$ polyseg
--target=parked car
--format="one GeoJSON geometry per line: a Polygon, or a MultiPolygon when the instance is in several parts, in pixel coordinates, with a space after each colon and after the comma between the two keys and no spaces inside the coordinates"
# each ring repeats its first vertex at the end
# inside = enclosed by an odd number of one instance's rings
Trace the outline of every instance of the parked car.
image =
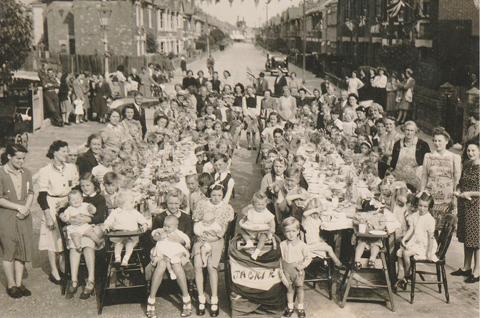
{"type": "Polygon", "coordinates": [[[288,65],[288,57],[272,56],[267,56],[267,60],[265,66],[266,72],[270,72],[271,76],[276,76],[281,72],[287,75],[289,74],[288,65]]]}

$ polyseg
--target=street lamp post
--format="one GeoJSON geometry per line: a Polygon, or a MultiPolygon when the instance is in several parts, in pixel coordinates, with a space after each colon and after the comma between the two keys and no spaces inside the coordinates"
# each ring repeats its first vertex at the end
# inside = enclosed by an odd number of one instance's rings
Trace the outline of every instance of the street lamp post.
{"type": "Polygon", "coordinates": [[[303,6],[302,4],[303,14],[303,18],[302,43],[303,58],[302,65],[302,76],[303,80],[305,80],[306,64],[306,0],[303,0],[303,6]]]}
{"type": "Polygon", "coordinates": [[[100,22],[100,26],[103,31],[104,52],[105,64],[105,78],[107,78],[109,73],[109,58],[108,45],[107,30],[110,20],[110,18],[112,11],[106,0],[102,0],[102,1],[98,9],[99,20],[100,22]]]}

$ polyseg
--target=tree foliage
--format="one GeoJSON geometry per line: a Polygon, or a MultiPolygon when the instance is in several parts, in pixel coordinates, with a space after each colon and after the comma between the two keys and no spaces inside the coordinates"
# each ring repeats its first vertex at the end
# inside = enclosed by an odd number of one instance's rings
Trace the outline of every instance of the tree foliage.
{"type": "Polygon", "coordinates": [[[21,67],[27,57],[31,47],[32,41],[32,24],[30,18],[26,12],[25,6],[15,0],[2,0],[0,7],[0,65],[6,64],[13,69],[17,69],[21,67]]]}
{"type": "Polygon", "coordinates": [[[158,43],[154,36],[152,32],[147,32],[146,35],[146,52],[149,53],[157,53],[158,51],[158,43]]]}

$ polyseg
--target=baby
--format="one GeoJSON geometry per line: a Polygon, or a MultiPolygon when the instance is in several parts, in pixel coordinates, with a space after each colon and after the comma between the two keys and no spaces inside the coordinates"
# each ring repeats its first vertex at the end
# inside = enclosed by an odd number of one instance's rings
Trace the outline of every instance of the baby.
{"type": "Polygon", "coordinates": [[[188,250],[191,244],[189,237],[183,232],[178,229],[178,218],[172,215],[167,215],[162,228],[155,229],[152,233],[152,237],[157,241],[156,246],[151,251],[151,264],[155,267],[160,259],[166,259],[166,266],[172,280],[176,280],[176,276],[171,265],[180,263],[183,265],[188,262],[189,254],[188,250]]]}
{"type": "Polygon", "coordinates": [[[241,229],[240,233],[245,242],[245,248],[249,248],[254,247],[253,240],[257,239],[257,246],[250,258],[256,260],[268,239],[272,239],[273,233],[275,233],[275,221],[274,216],[267,208],[268,198],[263,192],[257,192],[253,195],[252,202],[252,207],[248,209],[247,214],[239,223],[241,229]]]}
{"type": "MultiPolygon", "coordinates": [[[[96,208],[91,204],[83,202],[83,198],[82,193],[78,190],[72,190],[69,194],[69,206],[60,216],[61,220],[66,223],[70,223],[71,219],[77,216],[83,216],[92,217],[96,212],[96,208]]],[[[95,233],[94,226],[86,222],[80,225],[74,224],[66,226],[67,234],[68,238],[72,241],[75,248],[78,252],[82,252],[81,243],[81,238],[84,236],[88,237],[98,243],[102,240],[95,233]]]]}
{"type": "MultiPolygon", "coordinates": [[[[114,209],[107,218],[104,223],[104,231],[138,231],[139,227],[142,232],[147,231],[148,223],[145,217],[135,209],[135,197],[133,192],[125,190],[121,190],[118,194],[116,201],[118,208],[114,209]]],[[[138,236],[134,236],[130,237],[113,237],[109,239],[114,243],[115,266],[119,266],[126,267],[132,254],[134,247],[138,244],[139,240],[138,236]],[[121,259],[121,253],[125,245],[125,253],[123,259],[121,259]]]]}
{"type": "MultiPolygon", "coordinates": [[[[215,214],[210,211],[204,211],[202,220],[194,224],[194,233],[199,241],[201,242],[200,249],[200,253],[203,264],[203,267],[207,267],[207,262],[208,258],[211,254],[212,248],[210,242],[217,241],[223,237],[224,232],[221,226],[215,220],[215,214]]],[[[196,251],[193,252],[196,254],[196,251]]]]}

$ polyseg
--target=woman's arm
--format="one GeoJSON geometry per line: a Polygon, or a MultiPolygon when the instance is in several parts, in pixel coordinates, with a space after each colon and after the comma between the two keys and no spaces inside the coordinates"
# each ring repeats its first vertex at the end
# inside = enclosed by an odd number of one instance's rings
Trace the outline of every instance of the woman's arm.
{"type": "Polygon", "coordinates": [[[429,174],[428,171],[429,162],[430,160],[428,155],[426,155],[424,161],[422,168],[422,175],[421,179],[420,192],[424,190],[428,181],[429,174]]]}
{"type": "Polygon", "coordinates": [[[20,212],[20,210],[25,206],[20,205],[10,201],[4,198],[0,198],[0,207],[7,209],[8,209],[20,212]]]}

